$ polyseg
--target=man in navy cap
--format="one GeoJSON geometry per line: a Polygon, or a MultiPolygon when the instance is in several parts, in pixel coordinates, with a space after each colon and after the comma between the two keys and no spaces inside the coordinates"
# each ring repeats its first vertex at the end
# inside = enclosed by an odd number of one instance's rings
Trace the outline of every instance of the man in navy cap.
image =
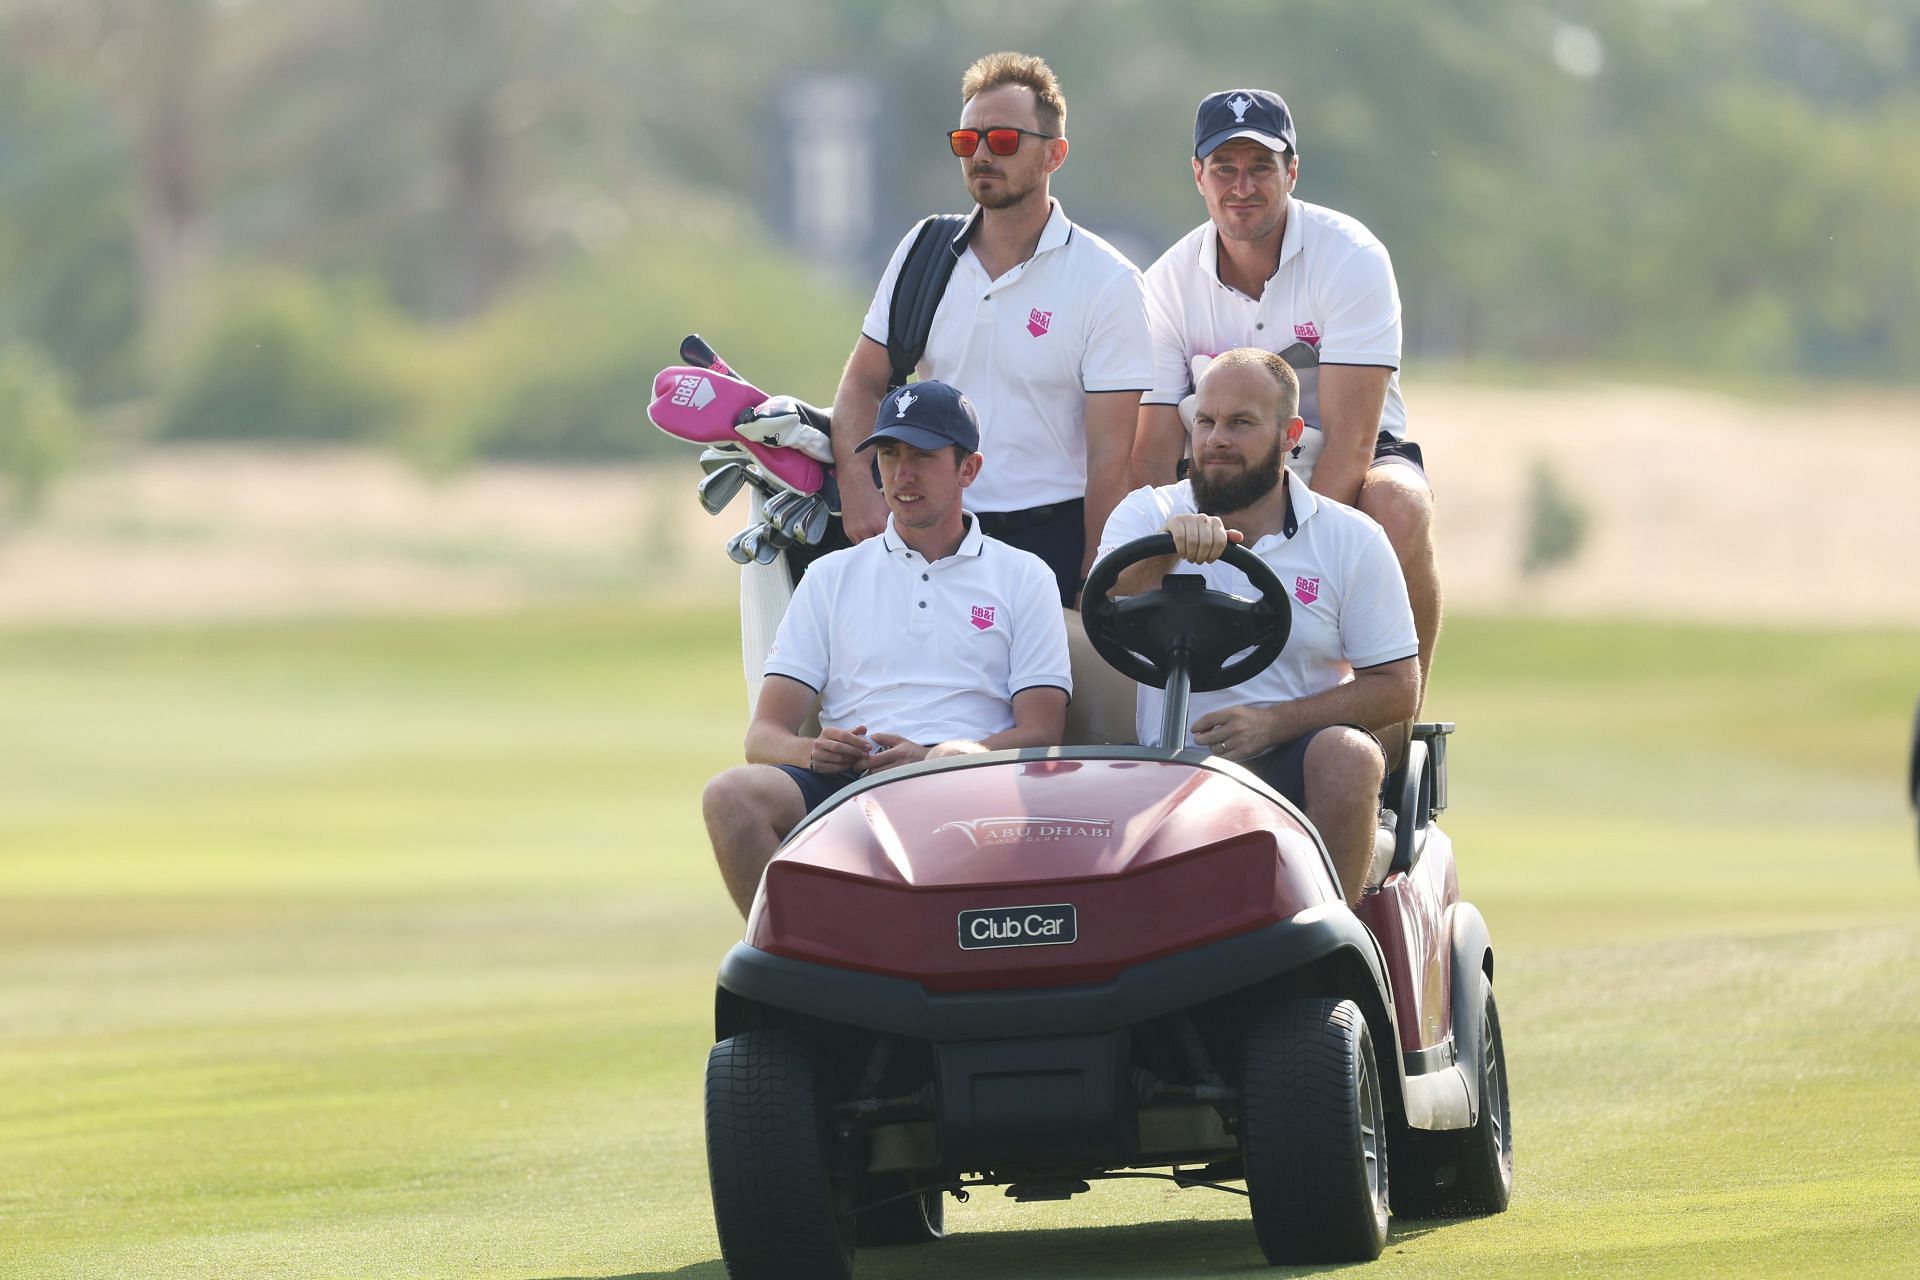
{"type": "Polygon", "coordinates": [[[1191,425],[1192,395],[1208,358],[1247,346],[1277,353],[1292,367],[1300,382],[1299,412],[1307,427],[1287,464],[1317,495],[1357,508],[1383,527],[1399,561],[1415,615],[1423,687],[1440,624],[1441,604],[1431,536],[1433,498],[1417,445],[1405,440],[1407,417],[1398,382],[1402,340],[1400,304],[1389,256],[1377,238],[1355,218],[1293,197],[1300,164],[1293,116],[1279,95],[1255,88],[1211,93],[1199,104],[1191,171],[1210,218],[1167,251],[1145,274],[1155,365],[1154,386],[1142,399],[1134,452],[1134,482],[1161,487],[1175,482],[1191,425]]]}
{"type": "Polygon", "coordinates": [[[864,774],[935,756],[1060,743],[1071,685],[1066,632],[1053,572],[1040,557],[986,536],[961,501],[983,466],[976,412],[967,397],[943,381],[924,380],[896,389],[880,402],[874,429],[856,448],[867,456],[890,515],[881,534],[816,561],[801,580],[767,657],[764,682],[745,740],[746,763],[711,780],[702,803],[717,862],[736,904],[745,915],[772,852],[809,811],[864,774]],[[821,730],[815,737],[798,732],[817,698],[821,730]]]}

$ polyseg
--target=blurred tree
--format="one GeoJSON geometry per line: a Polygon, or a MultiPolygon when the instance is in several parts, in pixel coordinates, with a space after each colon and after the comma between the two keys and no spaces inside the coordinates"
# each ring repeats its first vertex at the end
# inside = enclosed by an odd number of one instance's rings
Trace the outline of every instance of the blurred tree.
{"type": "Polygon", "coordinates": [[[1147,261],[1204,215],[1188,174],[1192,109],[1202,92],[1232,84],[1265,84],[1286,93],[1301,123],[1302,196],[1358,215],[1393,250],[1407,312],[1409,354],[1507,362],[1623,362],[1644,372],[1910,377],[1920,362],[1920,148],[1920,0],[1758,0],[1742,5],[1636,0],[1381,0],[1374,5],[1254,0],[975,0],[900,7],[880,0],[529,3],[501,0],[0,0],[0,337],[30,340],[67,369],[88,401],[130,390],[129,331],[186,332],[194,279],[208,264],[263,259],[329,279],[374,280],[404,313],[439,326],[475,324],[525,291],[646,235],[681,235],[690,211],[751,211],[758,223],[721,216],[704,271],[751,289],[746,250],[790,228],[795,149],[859,126],[877,156],[872,239],[850,285],[862,293],[904,227],[927,211],[964,208],[965,195],[941,135],[957,114],[959,72],[993,46],[1048,56],[1067,88],[1073,151],[1055,186],[1074,217],[1147,261]],[[793,84],[826,73],[869,83],[884,106],[872,123],[794,116],[793,84]]]}
{"type": "Polygon", "coordinates": [[[76,395],[90,404],[125,396],[136,384],[140,309],[133,210],[136,198],[127,148],[117,134],[109,107],[83,87],[19,62],[12,51],[0,50],[0,349],[18,343],[30,345],[73,374],[76,395]]]}
{"type": "Polygon", "coordinates": [[[1522,577],[1533,578],[1576,557],[1584,545],[1590,520],[1589,511],[1565,486],[1546,458],[1536,458],[1529,472],[1520,560],[1522,577]]]}
{"type": "Polygon", "coordinates": [[[390,321],[374,301],[345,289],[325,290],[301,276],[251,273],[226,282],[212,322],[194,339],[160,422],[160,435],[176,439],[260,439],[284,442],[352,442],[374,440],[391,431],[407,400],[403,384],[371,349],[389,336],[390,321]]]}
{"type": "Polygon", "coordinates": [[[84,446],[84,422],[70,402],[64,378],[56,368],[26,346],[0,348],[0,432],[0,493],[6,500],[0,508],[14,521],[27,521],[39,514],[55,478],[76,460],[84,446]]]}

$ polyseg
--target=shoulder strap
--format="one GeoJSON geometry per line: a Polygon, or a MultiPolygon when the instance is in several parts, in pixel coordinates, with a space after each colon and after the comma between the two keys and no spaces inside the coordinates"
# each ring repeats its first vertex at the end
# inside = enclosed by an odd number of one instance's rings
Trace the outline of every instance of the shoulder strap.
{"type": "Polygon", "coordinates": [[[934,316],[957,261],[951,242],[965,224],[968,215],[946,214],[927,218],[899,271],[891,302],[887,346],[891,369],[889,389],[905,385],[924,352],[934,316]]]}

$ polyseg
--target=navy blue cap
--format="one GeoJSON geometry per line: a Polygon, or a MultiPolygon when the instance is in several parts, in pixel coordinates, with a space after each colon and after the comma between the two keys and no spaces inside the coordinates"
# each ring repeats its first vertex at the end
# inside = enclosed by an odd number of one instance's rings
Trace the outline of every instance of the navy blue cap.
{"type": "Polygon", "coordinates": [[[1294,123],[1285,101],[1271,91],[1252,89],[1237,89],[1210,94],[1200,103],[1195,122],[1195,159],[1203,159],[1223,143],[1234,138],[1251,138],[1275,152],[1297,153],[1294,123]]]}
{"type": "Polygon", "coordinates": [[[968,398],[955,387],[937,380],[922,380],[894,389],[880,403],[873,432],[857,446],[856,452],[885,440],[896,440],[918,449],[932,450],[958,444],[971,454],[979,449],[978,415],[968,398]]]}

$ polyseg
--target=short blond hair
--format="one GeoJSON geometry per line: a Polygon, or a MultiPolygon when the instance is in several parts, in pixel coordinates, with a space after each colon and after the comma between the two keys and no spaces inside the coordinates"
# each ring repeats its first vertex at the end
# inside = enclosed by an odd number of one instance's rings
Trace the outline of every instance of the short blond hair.
{"type": "Polygon", "coordinates": [[[1275,353],[1260,348],[1242,347],[1224,352],[1212,360],[1203,375],[1203,379],[1218,370],[1238,368],[1262,368],[1273,378],[1277,386],[1276,421],[1284,423],[1298,416],[1299,396],[1299,383],[1296,373],[1285,360],[1275,353]]]}
{"type": "Polygon", "coordinates": [[[978,59],[964,73],[961,89],[963,106],[979,93],[989,88],[1010,84],[1028,87],[1035,94],[1038,118],[1043,130],[1058,136],[1064,136],[1067,113],[1067,105],[1057,78],[1045,60],[1037,56],[1011,52],[997,52],[978,59]]]}

